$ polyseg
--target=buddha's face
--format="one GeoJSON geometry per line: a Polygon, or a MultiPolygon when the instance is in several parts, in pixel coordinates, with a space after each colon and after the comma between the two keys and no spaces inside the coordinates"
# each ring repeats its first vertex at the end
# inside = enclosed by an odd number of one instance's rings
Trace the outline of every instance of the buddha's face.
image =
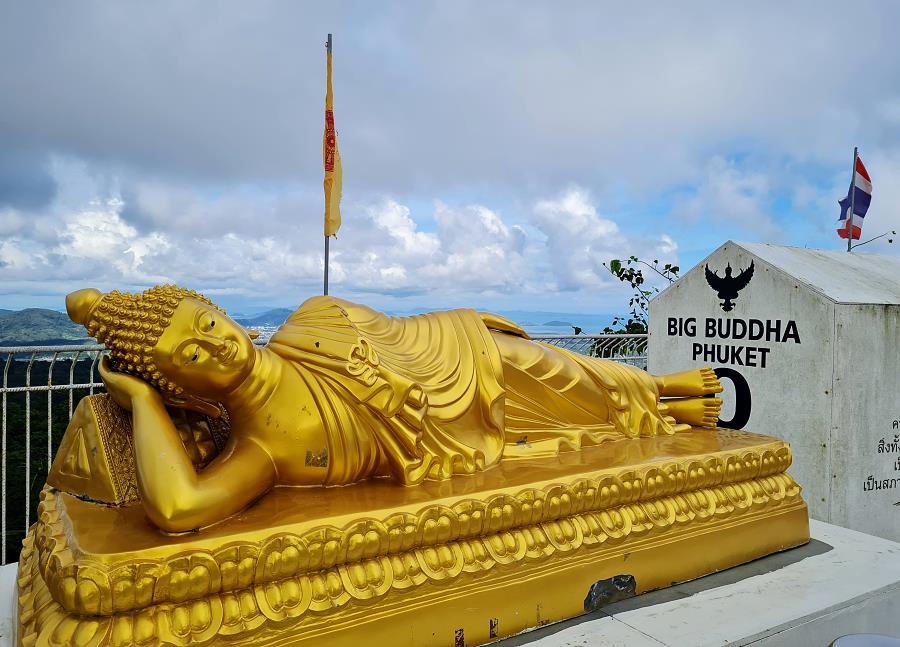
{"type": "Polygon", "coordinates": [[[251,339],[243,328],[215,308],[193,298],[185,298],[179,303],[163,333],[154,347],[152,355],[154,362],[164,377],[183,387],[186,393],[200,397],[213,398],[223,395],[237,387],[247,376],[253,368],[255,353],[251,339]]]}

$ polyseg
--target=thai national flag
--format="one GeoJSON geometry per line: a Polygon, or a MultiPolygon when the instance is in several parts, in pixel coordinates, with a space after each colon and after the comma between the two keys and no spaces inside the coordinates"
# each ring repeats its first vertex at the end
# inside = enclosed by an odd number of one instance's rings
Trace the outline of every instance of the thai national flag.
{"type": "Polygon", "coordinates": [[[850,224],[849,214],[851,203],[851,194],[853,205],[852,239],[856,240],[860,239],[863,220],[871,203],[872,184],[868,173],[861,159],[857,156],[852,185],[847,197],[839,201],[841,209],[837,232],[840,237],[846,239],[851,234],[849,230],[850,224]]]}

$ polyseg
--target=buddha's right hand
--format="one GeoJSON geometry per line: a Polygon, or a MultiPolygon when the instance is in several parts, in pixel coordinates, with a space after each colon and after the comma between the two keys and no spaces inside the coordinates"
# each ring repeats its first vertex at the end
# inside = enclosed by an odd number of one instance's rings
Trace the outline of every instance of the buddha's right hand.
{"type": "Polygon", "coordinates": [[[144,399],[160,399],[159,394],[145,381],[137,377],[114,370],[110,364],[108,356],[104,356],[99,365],[99,372],[109,394],[117,404],[128,411],[132,410],[134,401],[144,399]]]}

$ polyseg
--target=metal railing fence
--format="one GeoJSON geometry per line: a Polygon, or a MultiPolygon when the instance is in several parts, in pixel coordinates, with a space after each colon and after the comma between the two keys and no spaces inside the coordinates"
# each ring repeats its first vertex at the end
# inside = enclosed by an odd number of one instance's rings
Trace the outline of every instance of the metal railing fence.
{"type": "Polygon", "coordinates": [[[75,346],[58,345],[50,346],[0,347],[0,361],[4,361],[1,391],[2,411],[0,418],[0,563],[6,564],[8,552],[18,556],[18,545],[31,523],[37,493],[45,480],[53,459],[53,451],[61,437],[78,401],[102,386],[96,367],[103,349],[102,345],[85,345],[75,346]],[[9,532],[10,508],[25,516],[23,531],[9,532]],[[45,436],[47,451],[45,463],[42,455],[32,455],[32,440],[45,436]],[[55,394],[62,396],[67,405],[68,416],[61,415],[58,408],[54,419],[55,394]],[[20,479],[24,486],[21,496],[10,496],[10,483],[20,479]],[[41,415],[46,406],[46,419],[41,415]],[[17,459],[10,465],[10,457],[17,459]]]}
{"type": "MultiPolygon", "coordinates": [[[[2,370],[0,433],[0,565],[17,560],[21,542],[35,517],[38,497],[63,435],[76,406],[82,397],[102,390],[104,386],[100,379],[97,364],[105,349],[102,345],[18,346],[0,347],[2,370]],[[46,443],[46,453],[31,450],[46,443]],[[11,520],[17,517],[25,521],[21,526],[11,520]],[[25,487],[13,487],[13,483],[21,483],[25,487]]],[[[535,336],[533,340],[587,355],[624,362],[646,370],[647,335],[572,335],[568,336],[535,336]]]]}
{"type": "Polygon", "coordinates": [[[605,334],[603,335],[584,335],[534,336],[533,340],[560,347],[568,350],[595,357],[623,362],[645,370],[647,366],[647,334],[605,334]]]}

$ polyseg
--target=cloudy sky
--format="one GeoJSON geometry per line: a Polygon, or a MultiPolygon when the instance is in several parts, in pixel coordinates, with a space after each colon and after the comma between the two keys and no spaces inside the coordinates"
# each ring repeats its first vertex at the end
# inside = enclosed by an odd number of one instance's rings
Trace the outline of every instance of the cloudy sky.
{"type": "MultiPolygon", "coordinates": [[[[627,298],[602,263],[629,254],[691,266],[727,239],[841,249],[833,227],[848,184],[853,146],[858,145],[876,188],[864,236],[900,227],[900,3],[837,3],[646,3],[639,11],[619,2],[115,2],[0,2],[0,308],[61,307],[63,294],[78,287],[137,288],[171,281],[203,291],[233,310],[295,305],[322,289],[322,159],[325,35],[334,32],[335,116],[344,166],[343,226],[332,246],[332,293],[390,310],[459,306],[603,313],[623,310],[627,298]]],[[[899,254],[900,246],[875,242],[867,252],[899,254]]]]}

